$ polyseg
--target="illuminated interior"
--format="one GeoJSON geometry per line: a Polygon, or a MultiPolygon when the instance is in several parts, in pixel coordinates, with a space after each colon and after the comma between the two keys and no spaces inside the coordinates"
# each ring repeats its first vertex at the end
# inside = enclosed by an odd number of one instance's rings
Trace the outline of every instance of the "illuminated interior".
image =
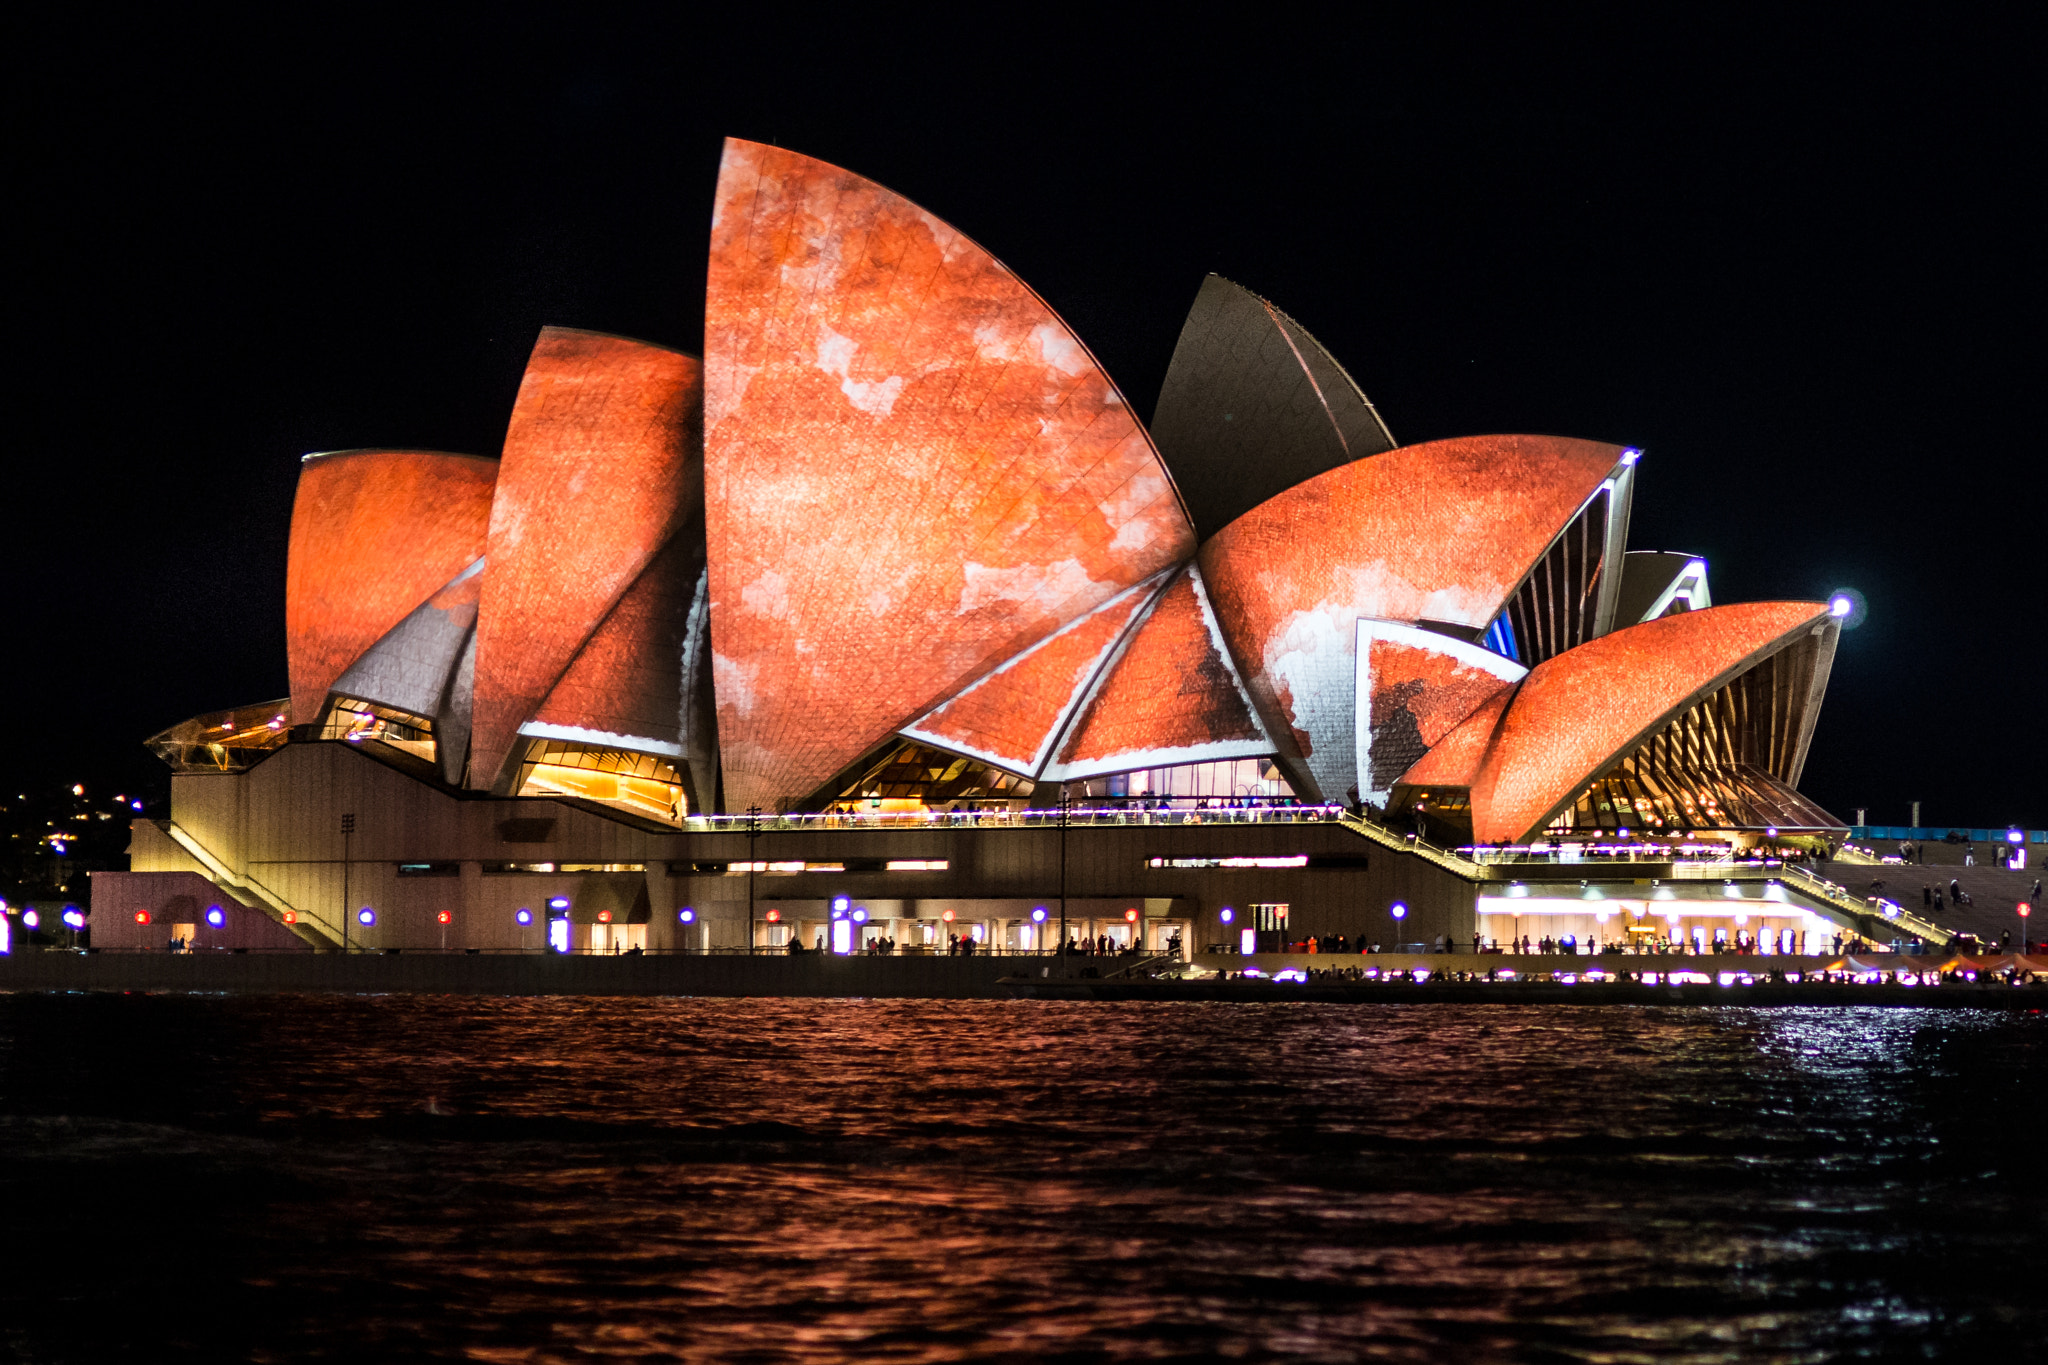
{"type": "Polygon", "coordinates": [[[1069,784],[1070,796],[1111,799],[1292,799],[1293,791],[1271,758],[1250,758],[1189,764],[1131,772],[1069,784]]]}
{"type": "Polygon", "coordinates": [[[247,769],[287,742],[292,721],[290,700],[281,699],[222,712],[206,713],[170,727],[147,740],[146,745],[176,773],[231,772],[247,769]]]}
{"type": "Polygon", "coordinates": [[[375,742],[431,763],[437,759],[432,721],[396,709],[352,698],[338,697],[330,710],[319,737],[324,740],[340,740],[353,743],[375,742]]]}
{"type": "Polygon", "coordinates": [[[1030,779],[997,768],[982,760],[965,758],[904,739],[858,767],[856,777],[838,782],[826,809],[839,811],[890,810],[906,811],[933,808],[999,807],[1007,810],[1030,796],[1035,786],[1030,779]]]}
{"type": "Polygon", "coordinates": [[[649,754],[549,740],[532,742],[523,765],[517,795],[573,797],[597,802],[668,824],[679,824],[689,813],[682,780],[676,769],[663,759],[649,754]]]}

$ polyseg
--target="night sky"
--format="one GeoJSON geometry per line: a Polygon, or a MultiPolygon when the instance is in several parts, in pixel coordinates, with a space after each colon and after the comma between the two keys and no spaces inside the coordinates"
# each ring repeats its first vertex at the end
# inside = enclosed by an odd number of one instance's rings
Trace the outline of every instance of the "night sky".
{"type": "Polygon", "coordinates": [[[11,729],[0,780],[169,785],[140,740],[185,715],[284,695],[284,552],[300,454],[381,444],[495,454],[536,329],[554,322],[698,350],[710,198],[722,135],[773,141],[874,177],[975,237],[1048,298],[1148,417],[1185,313],[1205,272],[1221,272],[1288,309],[1348,366],[1402,443],[1481,432],[1559,433],[1644,447],[1631,545],[1704,554],[1717,602],[1861,591],[1868,621],[1844,637],[1803,787],[1842,818],[1902,823],[1918,798],[1928,824],[2047,824],[2042,463],[2038,453],[2040,80],[2025,32],[1853,20],[1803,33],[1745,27],[1501,29],[1472,12],[1433,8],[1428,27],[1339,26],[1256,5],[1229,11],[1159,8],[1139,27],[1010,6],[978,30],[891,16],[825,29],[766,6],[714,30],[693,12],[641,24],[568,10],[423,23],[414,12],[335,7],[326,29],[89,20],[17,34],[13,53],[16,349],[6,465],[5,698],[11,729]]]}

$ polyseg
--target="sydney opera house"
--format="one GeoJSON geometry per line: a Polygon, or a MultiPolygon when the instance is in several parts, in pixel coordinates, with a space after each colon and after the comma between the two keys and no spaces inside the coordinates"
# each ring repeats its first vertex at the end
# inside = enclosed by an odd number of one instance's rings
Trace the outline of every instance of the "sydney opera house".
{"type": "Polygon", "coordinates": [[[1200,283],[1149,426],[1060,317],[988,252],[918,206],[850,172],[768,145],[729,141],[716,185],[702,359],[645,341],[560,327],[541,332],[495,454],[364,448],[305,456],[293,511],[287,581],[289,697],[190,719],[150,741],[174,770],[171,817],[135,826],[130,871],[95,889],[97,942],[234,934],[252,945],[693,950],[888,938],[900,947],[1042,948],[1049,905],[1090,938],[1234,942],[1240,928],[1418,942],[1507,932],[1472,870],[1485,849],[1793,845],[1839,838],[1843,825],[1796,790],[1840,628],[1824,602],[1713,603],[1702,559],[1626,548],[1639,450],[1582,439],[1500,434],[1401,445],[1345,368],[1286,312],[1216,275],[1200,283]]]}

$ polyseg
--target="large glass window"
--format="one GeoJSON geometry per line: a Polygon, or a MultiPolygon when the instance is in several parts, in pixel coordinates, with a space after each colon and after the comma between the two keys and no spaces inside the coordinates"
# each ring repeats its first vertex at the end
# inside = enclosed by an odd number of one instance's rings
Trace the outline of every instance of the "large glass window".
{"type": "Polygon", "coordinates": [[[655,755],[541,739],[528,748],[517,795],[571,797],[594,801],[668,824],[680,824],[689,812],[680,774],[668,761],[655,755]]]}
{"type": "Polygon", "coordinates": [[[288,741],[291,717],[289,700],[282,699],[226,711],[203,714],[170,727],[147,740],[148,747],[177,773],[230,772],[248,768],[288,741]]]}
{"type": "Polygon", "coordinates": [[[319,737],[324,740],[339,740],[352,743],[377,743],[431,763],[436,760],[436,749],[431,720],[396,709],[353,698],[338,697],[329,711],[319,737]]]}

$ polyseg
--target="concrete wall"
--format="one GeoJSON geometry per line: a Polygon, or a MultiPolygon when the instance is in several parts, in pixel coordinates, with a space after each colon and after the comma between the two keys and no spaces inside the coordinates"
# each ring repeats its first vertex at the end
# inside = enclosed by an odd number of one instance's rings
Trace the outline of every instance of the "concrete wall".
{"type": "MultiPolygon", "coordinates": [[[[297,743],[241,774],[181,775],[174,779],[172,821],[237,874],[254,878],[306,917],[338,926],[343,910],[343,812],[357,816],[346,869],[348,908],[375,907],[375,926],[350,925],[351,941],[368,948],[539,948],[549,897],[580,897],[586,874],[485,874],[486,863],[641,864],[648,894],[647,948],[744,946],[748,936],[748,878],[694,867],[748,861],[943,860],[944,871],[756,874],[753,890],[756,914],[783,901],[816,905],[842,894],[858,902],[901,903],[903,915],[934,919],[950,908],[962,919],[1026,915],[1032,905],[1058,906],[1063,839],[1056,825],[764,830],[752,841],[744,832],[692,833],[643,830],[555,800],[453,796],[341,743],[297,743]],[[510,842],[507,820],[553,822],[541,842],[510,842]],[[400,863],[457,864],[454,876],[400,876],[400,863]],[[699,942],[683,944],[676,912],[687,905],[697,914],[699,942]],[[534,911],[534,926],[515,924],[521,906],[534,911]]],[[[1291,936],[1337,933],[1390,943],[1472,936],[1475,888],[1429,862],[1380,848],[1338,824],[1073,825],[1065,834],[1065,884],[1071,910],[1115,918],[1127,906],[1188,921],[1190,948],[1236,940],[1217,912],[1261,902],[1287,903],[1291,936]],[[1340,864],[1305,868],[1154,868],[1150,860],[1298,855],[1340,864]],[[1398,929],[1387,913],[1397,900],[1410,911],[1398,929]]],[[[138,823],[133,854],[136,870],[192,870],[192,859],[151,827],[138,823]]]]}

